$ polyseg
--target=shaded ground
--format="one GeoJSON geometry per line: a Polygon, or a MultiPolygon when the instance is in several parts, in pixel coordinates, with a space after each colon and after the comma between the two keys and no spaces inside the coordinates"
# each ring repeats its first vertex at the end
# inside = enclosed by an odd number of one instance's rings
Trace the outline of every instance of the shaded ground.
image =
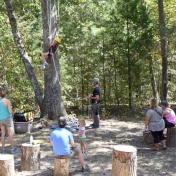
{"type": "MultiPolygon", "coordinates": [[[[111,176],[112,160],[112,150],[113,146],[121,144],[125,144],[135,146],[137,149],[137,176],[161,176],[165,175],[170,176],[176,176],[176,148],[168,148],[168,150],[162,150],[158,152],[152,151],[152,145],[148,145],[143,142],[142,131],[144,126],[142,122],[121,122],[113,120],[107,120],[102,122],[101,123],[101,128],[96,130],[91,129],[86,132],[87,136],[87,140],[88,156],[85,156],[85,160],[87,164],[91,167],[91,171],[83,173],[79,171],[81,168],[76,158],[71,159],[70,170],[71,176],[111,176]]],[[[41,170],[34,172],[30,172],[26,171],[24,172],[20,171],[21,154],[14,154],[15,162],[16,176],[52,176],[54,159],[52,152],[52,149],[49,143],[49,139],[50,129],[45,128],[44,130],[32,132],[34,139],[43,140],[46,142],[41,146],[41,170]]],[[[16,133],[15,138],[15,143],[20,147],[22,143],[29,142],[29,134],[17,135],[16,133]]],[[[78,136],[75,135],[75,142],[78,143],[78,136]]]]}

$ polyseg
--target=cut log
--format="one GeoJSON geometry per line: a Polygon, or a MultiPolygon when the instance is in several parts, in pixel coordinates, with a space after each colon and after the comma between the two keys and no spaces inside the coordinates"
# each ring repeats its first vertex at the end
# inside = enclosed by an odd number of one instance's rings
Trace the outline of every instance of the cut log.
{"type": "Polygon", "coordinates": [[[68,156],[64,156],[66,157],[55,157],[54,162],[54,176],[69,176],[69,167],[70,157],[68,156]]]}
{"type": "Polygon", "coordinates": [[[36,171],[40,169],[40,144],[33,145],[28,143],[24,143],[23,145],[22,143],[21,150],[21,170],[24,171],[36,171]]]}
{"type": "Polygon", "coordinates": [[[112,176],[137,176],[137,149],[135,147],[126,145],[120,145],[113,147],[112,162],[112,176]]]}
{"type": "Polygon", "coordinates": [[[167,128],[167,134],[166,145],[170,147],[176,147],[176,125],[175,127],[167,128]]]}
{"type": "Polygon", "coordinates": [[[11,176],[15,175],[14,162],[14,156],[12,155],[0,155],[0,176],[11,176]]]}
{"type": "Polygon", "coordinates": [[[154,144],[154,140],[152,135],[150,131],[143,131],[143,138],[145,143],[148,144],[154,144]]]}

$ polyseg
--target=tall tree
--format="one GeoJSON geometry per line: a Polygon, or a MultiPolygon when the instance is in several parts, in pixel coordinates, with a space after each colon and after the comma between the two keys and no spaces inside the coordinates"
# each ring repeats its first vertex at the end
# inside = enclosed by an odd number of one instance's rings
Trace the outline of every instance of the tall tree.
{"type": "MultiPolygon", "coordinates": [[[[53,60],[46,71],[45,72],[45,91],[44,101],[43,99],[42,92],[39,85],[28,56],[27,52],[21,39],[20,33],[17,26],[17,22],[12,2],[11,0],[4,0],[8,14],[9,19],[12,31],[14,38],[14,40],[19,51],[27,72],[32,85],[34,90],[37,101],[41,111],[41,117],[45,116],[49,118],[49,119],[53,119],[57,117],[62,115],[66,116],[66,112],[61,98],[60,87],[58,69],[58,55],[56,54],[53,60]]],[[[45,22],[45,17],[43,23],[47,23],[47,28],[43,24],[44,31],[44,39],[46,42],[46,39],[49,33],[45,32],[47,29],[48,31],[48,26],[50,25],[48,20],[46,21],[45,22]]],[[[53,22],[51,23],[55,25],[55,28],[52,26],[55,31],[53,32],[57,33],[57,20],[56,22],[57,16],[53,22]]],[[[50,5],[51,8],[49,10],[51,11],[51,9],[54,11],[53,13],[57,14],[55,8],[55,12],[54,10],[54,6],[56,6],[53,1],[52,1],[50,5]]],[[[49,7],[46,5],[48,1],[42,1],[43,12],[44,12],[44,8],[49,7]]],[[[43,13],[43,16],[47,16],[48,17],[46,14],[43,13]]],[[[51,13],[47,11],[48,12],[47,14],[51,13]]]]}
{"type": "Polygon", "coordinates": [[[159,23],[160,39],[161,48],[162,60],[162,92],[161,99],[166,100],[167,100],[168,86],[168,63],[167,54],[166,37],[166,33],[165,20],[164,13],[163,0],[158,0],[158,5],[159,19],[159,23]]]}

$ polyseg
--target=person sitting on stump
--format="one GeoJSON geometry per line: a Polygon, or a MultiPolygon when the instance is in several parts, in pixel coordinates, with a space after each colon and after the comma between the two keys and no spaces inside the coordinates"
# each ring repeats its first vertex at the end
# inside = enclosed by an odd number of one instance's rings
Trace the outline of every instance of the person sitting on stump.
{"type": "Polygon", "coordinates": [[[42,67],[40,68],[44,69],[46,66],[47,64],[48,66],[47,59],[52,57],[53,53],[54,55],[56,51],[58,47],[58,46],[61,42],[61,39],[60,38],[56,38],[49,36],[48,39],[50,43],[50,46],[48,52],[42,54],[43,62],[44,60],[42,67]]]}
{"type": "Polygon", "coordinates": [[[165,128],[172,127],[174,127],[176,123],[176,117],[175,113],[169,106],[168,102],[166,101],[162,101],[160,104],[160,105],[163,110],[163,118],[165,122],[165,128]]]}
{"type": "Polygon", "coordinates": [[[72,133],[66,129],[65,128],[66,124],[66,120],[65,117],[61,117],[58,119],[58,123],[59,127],[52,131],[50,137],[50,142],[53,147],[54,156],[57,157],[64,157],[71,156],[69,157],[77,156],[80,163],[82,167],[82,172],[91,170],[90,169],[89,166],[85,164],[82,152],[81,151],[76,145],[74,141],[72,133]],[[70,144],[71,146],[71,151],[70,148],[70,144]]]}

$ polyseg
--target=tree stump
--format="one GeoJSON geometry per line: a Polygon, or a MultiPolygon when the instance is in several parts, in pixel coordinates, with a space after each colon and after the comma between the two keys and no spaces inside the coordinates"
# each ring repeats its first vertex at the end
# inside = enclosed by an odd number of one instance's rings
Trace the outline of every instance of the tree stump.
{"type": "Polygon", "coordinates": [[[15,175],[14,162],[14,156],[12,155],[0,155],[0,176],[11,176],[15,175]]]}
{"type": "Polygon", "coordinates": [[[21,150],[21,170],[24,171],[36,171],[40,169],[40,144],[33,145],[28,143],[24,143],[23,145],[22,143],[21,150]]]}
{"type": "Polygon", "coordinates": [[[143,131],[143,138],[145,143],[148,144],[154,144],[154,140],[152,135],[150,131],[143,131]]]}
{"type": "Polygon", "coordinates": [[[166,145],[170,147],[176,147],[176,125],[175,127],[167,128],[167,134],[166,145]]]}
{"type": "Polygon", "coordinates": [[[69,168],[70,156],[66,156],[64,157],[55,157],[54,162],[54,176],[69,176],[69,168]]]}
{"type": "Polygon", "coordinates": [[[112,161],[112,176],[137,176],[137,149],[135,147],[126,145],[118,145],[113,148],[112,161]]]}

